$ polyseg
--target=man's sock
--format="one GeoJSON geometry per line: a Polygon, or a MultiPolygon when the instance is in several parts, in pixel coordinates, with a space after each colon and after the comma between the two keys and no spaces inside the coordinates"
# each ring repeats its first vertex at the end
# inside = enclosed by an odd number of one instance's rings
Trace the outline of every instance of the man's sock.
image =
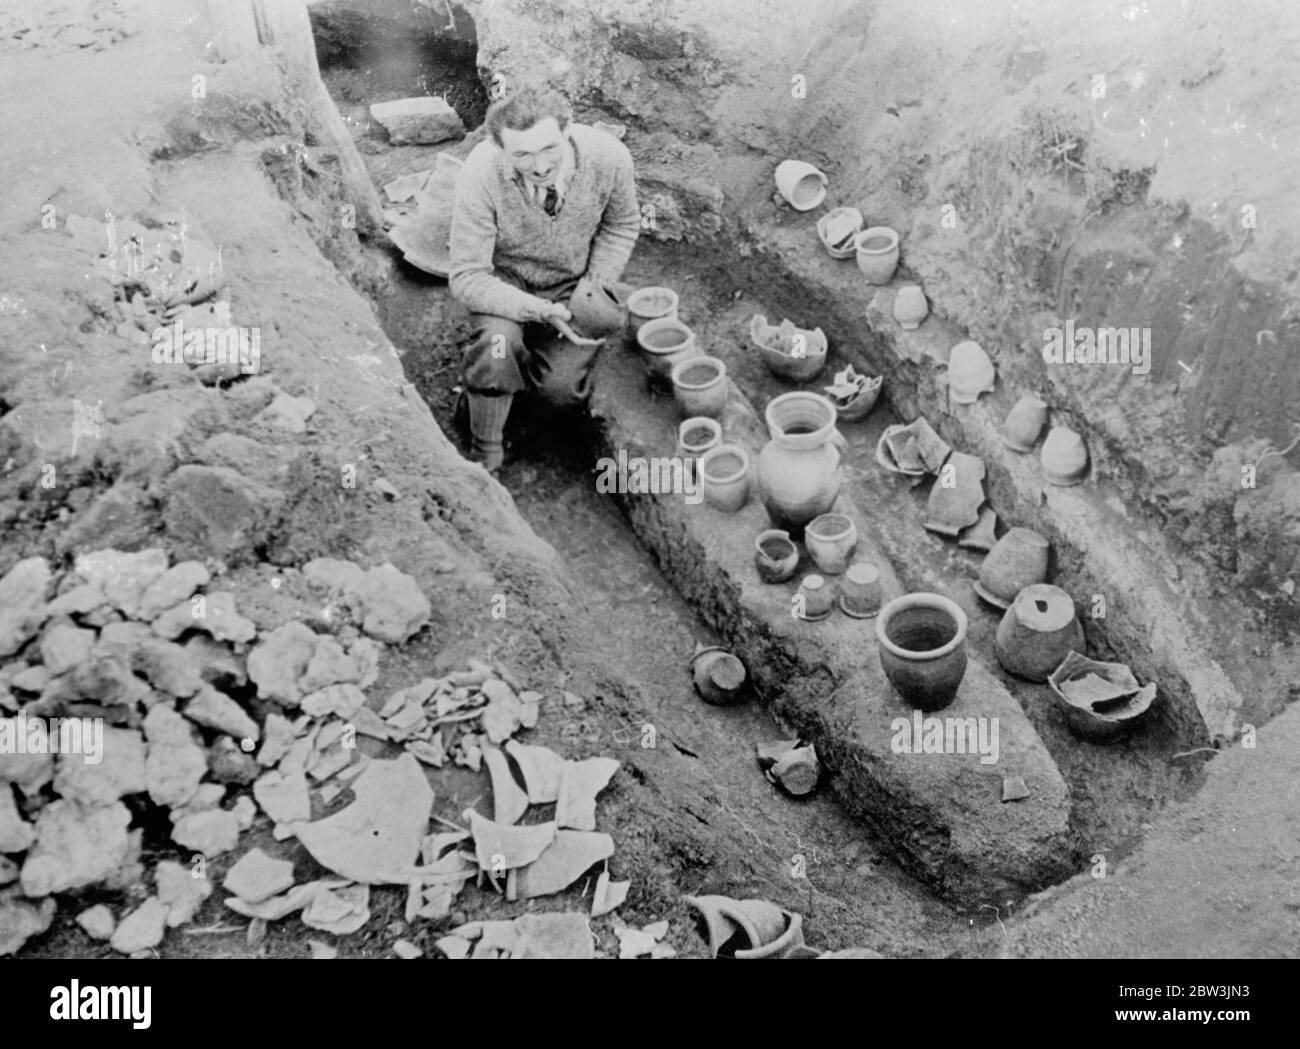
{"type": "Polygon", "coordinates": [[[475,458],[491,471],[499,468],[504,460],[504,431],[513,400],[513,394],[491,395],[469,392],[467,396],[469,411],[472,450],[475,458]]]}

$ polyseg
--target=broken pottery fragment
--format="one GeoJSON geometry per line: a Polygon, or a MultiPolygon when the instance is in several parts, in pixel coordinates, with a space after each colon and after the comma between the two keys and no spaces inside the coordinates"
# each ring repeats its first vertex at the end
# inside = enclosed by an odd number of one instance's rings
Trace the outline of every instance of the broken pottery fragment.
{"type": "Polygon", "coordinates": [[[317,893],[328,887],[344,887],[348,882],[335,880],[333,881],[316,881],[296,886],[283,894],[254,904],[236,897],[229,897],[224,901],[226,906],[245,917],[261,919],[267,921],[277,921],[306,907],[317,893]]]}
{"type": "Polygon", "coordinates": [[[465,814],[475,843],[475,853],[480,869],[497,874],[533,863],[542,855],[556,838],[557,826],[552,822],[522,827],[506,825],[487,820],[473,810],[466,810],[465,814]]]}
{"type": "Polygon", "coordinates": [[[1023,777],[1002,777],[1002,792],[1001,801],[1006,802],[1019,800],[1029,797],[1030,793],[1023,777]]]}
{"type": "Polygon", "coordinates": [[[1096,743],[1111,743],[1123,737],[1142,719],[1156,698],[1158,685],[1154,681],[1141,685],[1126,664],[1095,661],[1072,650],[1048,678],[1055,704],[1064,714],[1070,731],[1080,738],[1096,743]]]}
{"type": "Polygon", "coordinates": [[[533,862],[510,874],[515,891],[524,899],[553,894],[567,888],[594,865],[613,856],[614,841],[609,834],[570,830],[557,830],[553,840],[533,862]]]}
{"type": "Polygon", "coordinates": [[[976,523],[979,518],[979,509],[985,499],[982,482],[985,475],[985,464],[980,457],[954,451],[940,470],[937,478],[930,490],[927,506],[927,516],[922,526],[933,532],[954,538],[964,529],[976,523]]]}
{"type": "Polygon", "coordinates": [[[489,747],[484,750],[483,755],[491,779],[494,808],[494,822],[501,824],[514,824],[527,809],[529,804],[529,798],[516,782],[512,773],[505,753],[496,747],[489,747]]]}
{"type": "Polygon", "coordinates": [[[362,706],[351,716],[350,720],[358,734],[382,740],[390,740],[393,734],[390,728],[376,712],[367,706],[362,706]]]}
{"type": "Polygon", "coordinates": [[[599,917],[612,912],[625,902],[630,886],[630,881],[615,882],[611,880],[608,870],[604,870],[598,877],[593,896],[591,918],[599,917]]]}
{"type": "Polygon", "coordinates": [[[585,916],[579,913],[529,913],[516,918],[514,922],[520,937],[512,954],[512,958],[594,959],[594,938],[585,916]]]}
{"type": "Polygon", "coordinates": [[[271,770],[259,778],[253,785],[253,793],[258,805],[276,823],[288,823],[309,820],[311,815],[309,788],[305,775],[301,773],[284,773],[278,770],[271,770]]]}
{"type": "Polygon", "coordinates": [[[427,828],[434,795],[418,762],[407,753],[391,761],[372,761],[353,785],[356,801],[338,813],[318,822],[294,824],[294,833],[318,862],[343,876],[362,883],[385,883],[396,880],[391,873],[413,862],[427,828]]]}
{"type": "Polygon", "coordinates": [[[321,888],[313,896],[301,916],[302,922],[310,928],[339,935],[353,934],[368,922],[370,917],[369,904],[370,884],[358,884],[336,889],[321,888]]]}
{"type": "Polygon", "coordinates": [[[559,797],[561,776],[566,760],[550,749],[542,746],[523,745],[510,740],[505,746],[506,752],[515,760],[522,772],[530,803],[537,804],[556,802],[559,797]]]}
{"type": "Polygon", "coordinates": [[[655,949],[659,946],[659,942],[668,931],[668,924],[665,919],[639,929],[633,926],[620,923],[616,924],[614,929],[620,945],[620,960],[640,958],[647,955],[654,956],[655,949]]]}
{"type": "Polygon", "coordinates": [[[996,544],[996,536],[995,529],[997,517],[991,506],[987,505],[981,508],[977,522],[963,531],[958,541],[958,547],[977,550],[987,553],[991,551],[996,544]]]}
{"type": "Polygon", "coordinates": [[[239,832],[239,822],[232,812],[220,809],[211,809],[205,811],[187,814],[173,824],[171,838],[178,844],[209,856],[216,856],[233,849],[237,844],[239,832]]]}
{"type": "Polygon", "coordinates": [[[446,753],[442,735],[439,731],[434,733],[429,741],[414,740],[407,743],[405,749],[421,762],[432,767],[441,768],[446,762],[446,753]]]}
{"type": "Polygon", "coordinates": [[[467,958],[473,945],[472,941],[456,935],[448,935],[437,940],[435,946],[449,959],[459,960],[467,958]]]}
{"type": "Polygon", "coordinates": [[[499,745],[511,737],[519,727],[522,713],[522,705],[515,693],[505,682],[495,679],[485,680],[479,689],[489,699],[482,715],[482,727],[491,742],[499,745]]]}
{"type": "Polygon", "coordinates": [[[576,762],[568,761],[562,766],[555,818],[558,827],[594,832],[596,824],[595,817],[596,796],[605,788],[620,765],[616,759],[598,757],[576,762]]]}
{"type": "Polygon", "coordinates": [[[804,796],[814,791],[821,776],[821,768],[814,747],[810,745],[805,747],[798,747],[786,752],[772,765],[767,774],[785,790],[795,796],[804,796]]]}
{"type": "MultiPolygon", "coordinates": [[[[492,959],[511,956],[517,946],[519,938],[519,931],[514,921],[497,920],[474,923],[478,928],[477,934],[473,937],[474,943],[471,959],[492,959]]],[[[467,926],[463,926],[452,932],[462,935],[467,926]]]]}
{"type": "Polygon", "coordinates": [[[259,848],[253,848],[230,868],[223,882],[223,887],[245,901],[253,903],[261,902],[292,887],[294,883],[292,861],[273,859],[259,848]]]}

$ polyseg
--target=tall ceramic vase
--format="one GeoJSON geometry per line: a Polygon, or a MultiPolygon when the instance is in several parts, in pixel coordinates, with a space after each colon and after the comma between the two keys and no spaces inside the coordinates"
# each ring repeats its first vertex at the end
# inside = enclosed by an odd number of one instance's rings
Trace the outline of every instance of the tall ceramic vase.
{"type": "Polygon", "coordinates": [[[836,411],[831,402],[823,396],[803,391],[796,391],[775,397],[768,405],[765,414],[771,438],[758,457],[757,478],[760,493],[774,526],[788,530],[795,538],[802,538],[805,526],[815,518],[830,511],[836,500],[842,483],[841,463],[842,440],[835,429],[836,411]]]}

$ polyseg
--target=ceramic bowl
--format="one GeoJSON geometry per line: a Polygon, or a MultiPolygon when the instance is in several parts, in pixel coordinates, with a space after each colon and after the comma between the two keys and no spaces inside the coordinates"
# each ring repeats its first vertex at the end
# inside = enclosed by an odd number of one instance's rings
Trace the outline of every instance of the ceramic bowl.
{"type": "Polygon", "coordinates": [[[720,417],[727,403],[729,391],[725,363],[718,358],[707,356],[693,356],[680,361],[673,366],[670,375],[674,390],[675,399],[685,417],[702,416],[714,418],[720,417]]]}
{"type": "Polygon", "coordinates": [[[698,471],[705,503],[722,512],[733,513],[741,509],[748,501],[750,465],[748,454],[744,448],[735,444],[722,444],[711,449],[698,460],[698,471]]]}
{"type": "Polygon", "coordinates": [[[779,378],[792,382],[806,382],[816,377],[826,365],[828,342],[821,328],[811,330],[795,329],[795,335],[803,340],[789,351],[773,345],[778,328],[767,323],[766,318],[757,314],[751,319],[750,332],[751,342],[760,352],[769,370],[779,378]]]}
{"type": "Polygon", "coordinates": [[[835,407],[838,421],[847,422],[859,421],[867,416],[876,404],[883,386],[883,376],[877,376],[868,380],[850,399],[842,403],[831,398],[835,407]]]}
{"type": "Polygon", "coordinates": [[[677,293],[672,288],[651,286],[639,289],[627,296],[626,305],[634,338],[642,326],[649,321],[667,318],[676,320],[679,300],[677,293]]]}
{"type": "Polygon", "coordinates": [[[858,209],[850,207],[837,207],[824,214],[818,221],[816,227],[820,240],[831,257],[840,260],[852,258],[857,254],[854,239],[863,227],[864,219],[862,214],[858,209]],[[833,241],[829,238],[835,233],[847,230],[847,234],[833,241]]]}
{"type": "Polygon", "coordinates": [[[847,567],[858,542],[858,533],[854,522],[845,515],[837,513],[827,513],[814,518],[806,527],[804,541],[810,555],[823,575],[838,575],[843,573],[847,567]]]}
{"type": "Polygon", "coordinates": [[[639,328],[636,339],[643,365],[651,379],[662,384],[670,383],[673,366],[684,360],[701,355],[693,330],[675,318],[665,317],[648,321],[639,328]]]}
{"type": "Polygon", "coordinates": [[[855,237],[854,246],[858,266],[869,284],[880,285],[889,283],[897,267],[900,254],[898,233],[892,229],[884,226],[865,229],[855,237]]]}
{"type": "Polygon", "coordinates": [[[772,584],[787,581],[797,569],[800,552],[787,531],[779,529],[768,529],[759,533],[755,541],[755,560],[759,575],[763,582],[772,584]]]}

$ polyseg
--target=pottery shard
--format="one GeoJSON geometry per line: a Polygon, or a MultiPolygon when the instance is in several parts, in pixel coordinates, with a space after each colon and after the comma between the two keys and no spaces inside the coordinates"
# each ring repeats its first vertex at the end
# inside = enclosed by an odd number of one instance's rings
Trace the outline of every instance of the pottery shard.
{"type": "Polygon", "coordinates": [[[393,145],[415,144],[430,145],[465,135],[465,127],[457,112],[442,98],[434,96],[421,96],[371,104],[370,115],[385,128],[393,145]]]}
{"type": "MultiPolygon", "coordinates": [[[[315,895],[328,885],[323,882],[312,882],[291,888],[288,892],[254,904],[236,897],[230,897],[225,900],[225,905],[236,912],[250,918],[259,918],[265,921],[277,921],[304,908],[310,904],[315,895]]],[[[333,882],[327,884],[339,886],[345,883],[333,882]]]]}
{"type": "Polygon", "coordinates": [[[128,954],[156,947],[162,942],[165,932],[168,909],[156,896],[151,896],[139,907],[120,922],[111,937],[110,946],[119,953],[128,954]]]}
{"type": "Polygon", "coordinates": [[[144,721],[144,732],[149,745],[146,762],[146,778],[149,795],[159,805],[177,807],[183,805],[193,797],[207,768],[205,753],[195,740],[193,731],[188,721],[165,704],[151,707],[144,721]]]}
{"type": "Polygon", "coordinates": [[[16,805],[12,790],[7,784],[0,784],[0,853],[22,853],[28,849],[35,838],[34,828],[24,820],[16,805]]]}
{"type": "Polygon", "coordinates": [[[174,823],[171,837],[176,843],[210,857],[229,851],[237,844],[239,832],[238,818],[231,812],[220,809],[210,809],[199,812],[188,813],[174,823]]]}
{"type": "Polygon", "coordinates": [[[61,797],[88,805],[109,804],[131,794],[143,793],[146,788],[146,750],[144,741],[137,731],[104,726],[102,730],[102,746],[98,761],[91,763],[87,760],[96,756],[87,746],[80,754],[62,753],[57,758],[54,785],[55,792],[61,797]]]}
{"type": "Polygon", "coordinates": [[[307,694],[336,684],[351,684],[360,681],[361,671],[357,664],[332,637],[321,637],[306,670],[299,681],[299,687],[307,694]]]}
{"type": "Polygon", "coordinates": [[[90,656],[96,639],[95,631],[64,624],[56,624],[45,631],[39,645],[42,662],[49,674],[55,676],[67,672],[90,656]]]}
{"type": "Polygon", "coordinates": [[[519,896],[526,899],[560,892],[581,877],[589,868],[613,855],[615,843],[609,834],[567,830],[557,830],[553,841],[534,862],[517,872],[517,890],[519,896]]]}
{"type": "Polygon", "coordinates": [[[244,855],[228,872],[223,882],[223,887],[245,901],[252,903],[259,903],[292,887],[294,882],[292,861],[273,859],[257,847],[244,855]]]}
{"type": "Polygon", "coordinates": [[[313,717],[325,717],[333,715],[345,720],[350,719],[366,702],[365,694],[354,685],[349,684],[332,685],[304,696],[301,701],[302,711],[313,717]]]}
{"type": "Polygon", "coordinates": [[[521,725],[522,705],[515,693],[505,682],[498,679],[490,679],[484,681],[480,687],[481,693],[489,699],[481,717],[482,728],[492,743],[500,744],[511,737],[521,725]]]}
{"type": "Polygon", "coordinates": [[[432,609],[431,605],[413,578],[399,571],[390,562],[367,571],[359,582],[347,595],[349,600],[361,613],[363,630],[371,636],[392,644],[402,644],[417,632],[428,622],[432,609]]]}
{"type": "Polygon", "coordinates": [[[580,913],[558,913],[524,914],[514,921],[520,937],[511,956],[516,959],[533,958],[594,959],[594,939],[586,917],[580,913]]]}
{"type": "Polygon", "coordinates": [[[39,903],[24,899],[16,889],[7,889],[0,893],[0,956],[12,954],[19,950],[29,939],[45,932],[51,926],[56,910],[56,902],[52,899],[42,899],[39,903]]]}
{"type": "Polygon", "coordinates": [[[253,792],[257,802],[273,821],[279,823],[289,823],[311,819],[311,808],[309,789],[305,775],[300,772],[283,773],[273,770],[260,777],[254,784],[253,792]]]}
{"type": "Polygon", "coordinates": [[[192,920],[212,892],[214,884],[206,877],[197,877],[195,869],[173,861],[165,860],[159,862],[154,872],[156,895],[167,908],[166,923],[168,927],[176,927],[192,920]]]}
{"type": "Polygon", "coordinates": [[[488,767],[492,788],[494,807],[494,821],[503,824],[514,824],[526,810],[529,804],[529,798],[517,784],[510,770],[508,761],[504,753],[496,747],[488,747],[483,750],[483,758],[488,767]]]}
{"type": "Polygon", "coordinates": [[[204,565],[197,561],[183,561],[168,569],[146,588],[135,605],[134,616],[142,620],[150,621],[177,605],[188,601],[193,594],[210,581],[210,574],[204,565]]]}
{"type": "Polygon", "coordinates": [[[472,809],[466,811],[475,845],[475,854],[481,870],[497,873],[530,864],[543,854],[555,838],[557,828],[554,822],[518,827],[496,823],[485,819],[472,809]]]}
{"type": "Polygon", "coordinates": [[[23,892],[28,896],[39,897],[97,884],[110,877],[127,859],[129,848],[127,828],[131,818],[129,810],[120,802],[88,808],[66,799],[59,799],[44,807],[36,823],[36,841],[27,854],[20,876],[23,892]]]}
{"type": "Polygon", "coordinates": [[[336,889],[320,888],[311,898],[300,919],[310,928],[345,936],[359,930],[370,918],[369,904],[370,888],[369,884],[358,884],[336,889]]]}
{"type": "Polygon", "coordinates": [[[530,803],[537,804],[556,802],[559,797],[561,776],[566,760],[547,747],[523,745],[512,740],[505,744],[505,750],[516,761],[522,772],[530,803]]]}
{"type": "Polygon", "coordinates": [[[115,928],[115,919],[110,909],[106,905],[100,904],[88,908],[80,913],[76,919],[77,924],[84,930],[91,939],[99,941],[109,940],[115,928]]]}
{"type": "Polygon", "coordinates": [[[255,741],[260,738],[260,730],[256,722],[235,700],[207,684],[203,684],[196,695],[185,707],[183,712],[186,717],[198,724],[224,733],[239,740],[248,739],[255,741]]]}
{"type": "Polygon", "coordinates": [[[589,831],[595,831],[595,816],[596,796],[605,788],[620,764],[616,759],[598,757],[577,762],[567,760],[562,771],[555,817],[558,827],[589,831]]]}
{"type": "Polygon", "coordinates": [[[606,869],[599,874],[593,894],[591,917],[596,918],[612,912],[625,902],[630,887],[631,881],[614,882],[610,878],[609,873],[606,869]]]}
{"type": "Polygon", "coordinates": [[[427,828],[434,795],[417,760],[407,753],[392,761],[373,760],[352,784],[356,800],[341,812],[316,822],[295,824],[294,831],[301,842],[318,862],[342,876],[361,883],[391,883],[399,880],[401,869],[414,863],[427,828]]]}
{"type": "Polygon", "coordinates": [[[298,682],[309,666],[319,640],[317,635],[302,623],[291,621],[273,630],[249,653],[247,667],[249,676],[257,686],[259,697],[293,707],[299,705],[302,694],[298,682]]]}
{"type": "Polygon", "coordinates": [[[52,578],[49,565],[45,558],[35,557],[19,561],[0,581],[0,657],[7,657],[17,652],[36,634],[46,617],[45,599],[52,588],[52,578]]]}

